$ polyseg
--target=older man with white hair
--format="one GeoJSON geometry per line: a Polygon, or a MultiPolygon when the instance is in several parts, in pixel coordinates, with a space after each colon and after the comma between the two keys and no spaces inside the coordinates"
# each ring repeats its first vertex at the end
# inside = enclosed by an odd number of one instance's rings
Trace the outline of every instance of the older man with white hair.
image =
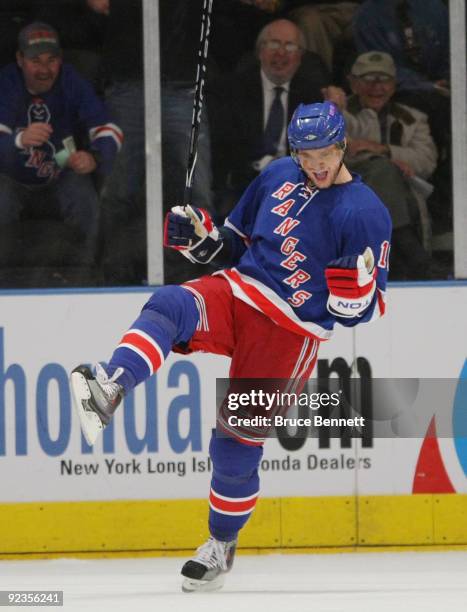
{"type": "Polygon", "coordinates": [[[253,178],[273,160],[288,154],[286,127],[296,107],[301,103],[310,103],[322,100],[321,89],[330,83],[329,75],[321,59],[315,54],[305,51],[304,35],[296,24],[286,19],[279,19],[271,22],[262,29],[257,37],[255,57],[246,61],[228,85],[229,93],[225,106],[225,114],[215,127],[215,137],[219,144],[219,152],[213,154],[213,162],[217,177],[216,182],[224,184],[228,182],[233,188],[235,195],[239,195],[253,178]]]}

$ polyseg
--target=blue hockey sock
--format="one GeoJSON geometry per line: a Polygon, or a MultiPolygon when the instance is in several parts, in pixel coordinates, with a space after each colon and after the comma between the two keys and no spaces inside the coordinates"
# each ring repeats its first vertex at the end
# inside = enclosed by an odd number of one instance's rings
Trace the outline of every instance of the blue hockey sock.
{"type": "Polygon", "coordinates": [[[110,362],[104,368],[110,377],[119,366],[124,369],[123,374],[119,376],[118,381],[127,393],[134,387],[157,371],[168,355],[173,345],[182,342],[187,342],[193,334],[198,323],[199,315],[194,298],[190,292],[178,286],[166,286],[157,290],[145,305],[140,315],[129,329],[123,336],[119,344],[113,353],[110,362]]]}
{"type": "Polygon", "coordinates": [[[260,446],[248,446],[230,438],[217,437],[214,432],[210,444],[210,455],[213,462],[213,475],[211,481],[209,523],[210,533],[217,539],[223,541],[230,541],[236,538],[239,531],[246,523],[255,507],[259,492],[259,483],[258,468],[264,449],[260,446]]]}

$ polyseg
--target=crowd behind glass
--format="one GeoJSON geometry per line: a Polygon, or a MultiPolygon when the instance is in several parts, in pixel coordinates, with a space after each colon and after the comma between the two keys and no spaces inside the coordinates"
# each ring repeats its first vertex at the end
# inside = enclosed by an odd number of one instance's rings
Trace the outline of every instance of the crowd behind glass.
{"type": "MultiPolygon", "coordinates": [[[[277,0],[214,0],[204,117],[201,125],[193,198],[194,206],[208,208],[218,224],[223,221],[251,180],[275,158],[289,154],[285,126],[298,103],[331,100],[343,111],[347,126],[346,164],[376,191],[390,211],[394,225],[390,280],[448,279],[452,274],[452,210],[448,8],[444,0],[427,0],[422,5],[414,0],[367,0],[360,2],[277,0]]],[[[138,285],[146,284],[146,224],[143,0],[4,0],[0,8],[0,160],[1,288],[138,285]]],[[[182,201],[190,130],[202,0],[159,0],[160,30],[163,213],[182,201]]],[[[207,272],[171,252],[163,254],[165,282],[180,282],[207,272]]]]}

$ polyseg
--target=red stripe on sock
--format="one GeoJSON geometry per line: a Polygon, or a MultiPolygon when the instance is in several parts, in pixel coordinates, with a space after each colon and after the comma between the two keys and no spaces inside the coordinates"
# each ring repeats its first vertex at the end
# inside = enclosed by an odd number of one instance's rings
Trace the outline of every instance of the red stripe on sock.
{"type": "Polygon", "coordinates": [[[159,353],[155,347],[147,340],[143,337],[133,332],[128,332],[122,337],[121,343],[129,344],[134,346],[144,353],[151,363],[154,371],[156,371],[161,365],[162,361],[159,353]]]}
{"type": "Polygon", "coordinates": [[[210,495],[210,501],[213,507],[221,512],[224,511],[233,512],[252,511],[256,504],[257,496],[249,500],[245,501],[237,501],[233,500],[229,501],[221,499],[211,490],[210,495]]]}

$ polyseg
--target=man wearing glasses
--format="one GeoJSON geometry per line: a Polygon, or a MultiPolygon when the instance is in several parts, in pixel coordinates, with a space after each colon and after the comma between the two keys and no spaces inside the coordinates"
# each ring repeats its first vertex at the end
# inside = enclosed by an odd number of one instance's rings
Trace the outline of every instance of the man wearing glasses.
{"type": "Polygon", "coordinates": [[[301,103],[309,103],[322,100],[321,88],[329,84],[329,75],[319,55],[305,51],[305,41],[303,33],[292,21],[280,19],[271,22],[260,31],[256,43],[256,57],[244,62],[228,87],[230,93],[225,106],[227,115],[218,127],[217,134],[219,145],[219,153],[213,155],[213,162],[219,171],[217,184],[228,184],[234,189],[233,199],[237,198],[251,181],[273,160],[288,154],[286,128],[294,110],[301,103]],[[227,148],[226,141],[231,144],[227,148]],[[228,135],[225,130],[231,130],[228,135]]]}
{"type": "Polygon", "coordinates": [[[423,279],[431,276],[430,258],[422,243],[422,233],[419,225],[424,222],[426,207],[424,200],[429,194],[431,186],[427,181],[436,167],[437,152],[425,114],[411,107],[397,103],[393,99],[396,89],[396,69],[393,59],[389,54],[377,51],[372,51],[360,55],[353,64],[349,80],[353,95],[346,101],[344,91],[334,87],[327,88],[326,97],[338,105],[344,115],[347,127],[348,147],[347,166],[352,170],[361,174],[363,179],[379,196],[390,211],[393,224],[392,253],[392,278],[409,279],[423,279]]]}

